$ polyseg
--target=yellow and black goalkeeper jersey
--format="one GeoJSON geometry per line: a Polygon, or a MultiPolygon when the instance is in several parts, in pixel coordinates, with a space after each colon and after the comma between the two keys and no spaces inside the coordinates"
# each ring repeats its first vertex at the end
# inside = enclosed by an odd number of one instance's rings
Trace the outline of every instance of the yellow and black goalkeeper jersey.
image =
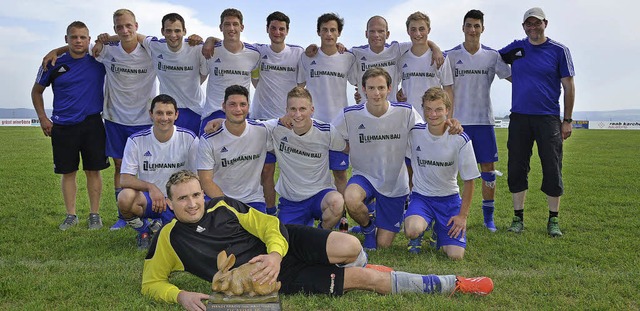
{"type": "Polygon", "coordinates": [[[217,257],[219,252],[223,250],[236,256],[236,267],[245,263],[257,255],[269,253],[275,251],[284,257],[288,250],[288,232],[282,223],[275,217],[264,214],[236,200],[225,197],[214,199],[207,203],[205,214],[199,222],[189,224],[180,222],[175,219],[166,225],[162,229],[153,240],[148,253],[145,259],[142,282],[142,293],[156,299],[175,303],[180,289],[168,282],[169,273],[176,271],[186,271],[210,282],[217,271],[217,257]]]}

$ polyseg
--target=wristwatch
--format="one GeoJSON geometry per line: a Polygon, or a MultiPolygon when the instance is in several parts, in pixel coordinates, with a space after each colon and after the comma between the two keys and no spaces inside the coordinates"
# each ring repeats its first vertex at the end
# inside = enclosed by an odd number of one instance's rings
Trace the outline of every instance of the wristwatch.
{"type": "Polygon", "coordinates": [[[566,122],[570,124],[574,121],[570,118],[565,118],[564,117],[563,122],[566,122]]]}

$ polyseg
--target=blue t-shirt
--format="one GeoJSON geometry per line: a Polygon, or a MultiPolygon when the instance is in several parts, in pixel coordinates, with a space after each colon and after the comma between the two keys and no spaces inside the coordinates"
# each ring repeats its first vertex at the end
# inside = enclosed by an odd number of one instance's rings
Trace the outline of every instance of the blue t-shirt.
{"type": "Polygon", "coordinates": [[[105,73],[104,66],[87,53],[83,58],[76,59],[72,58],[67,52],[57,59],[55,67],[48,65],[48,70],[45,72],[41,66],[35,82],[45,87],[53,85],[53,112],[51,119],[54,124],[63,125],[67,125],[76,124],[81,122],[88,116],[102,112],[104,99],[103,92],[105,73]]]}
{"type": "Polygon", "coordinates": [[[512,79],[512,105],[511,112],[524,114],[539,115],[560,115],[559,99],[561,92],[561,78],[575,75],[574,69],[569,49],[565,46],[549,38],[542,45],[533,45],[526,39],[516,40],[499,51],[504,61],[511,65],[512,79]]]}

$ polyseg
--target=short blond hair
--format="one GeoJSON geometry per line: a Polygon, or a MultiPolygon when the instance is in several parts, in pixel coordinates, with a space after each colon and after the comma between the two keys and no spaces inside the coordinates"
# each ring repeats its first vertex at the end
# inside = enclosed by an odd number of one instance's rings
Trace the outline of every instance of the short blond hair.
{"type": "Polygon", "coordinates": [[[196,180],[199,181],[199,180],[198,176],[194,173],[190,171],[186,170],[182,170],[172,174],[166,184],[166,190],[167,196],[170,200],[172,196],[171,191],[171,187],[174,185],[180,184],[188,182],[192,180],[196,180]]]}
{"type": "Polygon", "coordinates": [[[291,98],[299,98],[308,99],[311,104],[313,105],[312,97],[309,91],[305,88],[300,86],[296,86],[288,92],[287,97],[287,101],[291,98]]]}
{"type": "Polygon", "coordinates": [[[428,28],[430,29],[430,18],[425,14],[419,11],[417,11],[409,15],[409,16],[406,21],[406,26],[408,30],[409,26],[409,25],[411,21],[425,21],[428,28]]]}
{"type": "Polygon", "coordinates": [[[423,108],[426,102],[432,102],[441,99],[448,110],[451,109],[451,101],[447,93],[440,87],[431,87],[426,91],[422,97],[422,104],[423,108]]]}
{"type": "Polygon", "coordinates": [[[134,22],[136,22],[136,18],[134,13],[131,10],[123,8],[124,9],[119,9],[114,12],[113,14],[113,18],[114,20],[118,17],[128,14],[132,16],[134,20],[134,22]]]}

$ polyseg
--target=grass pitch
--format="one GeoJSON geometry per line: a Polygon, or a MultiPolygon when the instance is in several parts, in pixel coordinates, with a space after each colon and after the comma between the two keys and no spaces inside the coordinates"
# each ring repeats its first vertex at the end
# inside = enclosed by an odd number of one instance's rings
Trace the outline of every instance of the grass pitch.
{"type": "MultiPolygon", "coordinates": [[[[640,309],[639,205],[640,193],[639,131],[609,131],[575,130],[564,148],[564,172],[565,191],[560,208],[560,223],[565,237],[551,239],[546,234],[547,209],[545,196],[538,190],[541,178],[539,160],[534,150],[530,177],[530,188],[525,209],[525,231],[519,235],[506,232],[513,214],[505,177],[499,178],[496,202],[496,223],[500,230],[493,235],[482,227],[480,182],[476,182],[474,201],[468,223],[468,246],[465,259],[459,262],[449,261],[444,254],[428,249],[416,257],[405,252],[406,239],[400,234],[390,249],[371,252],[369,261],[416,273],[455,274],[468,276],[485,275],[493,278],[496,290],[488,297],[425,295],[383,296],[366,292],[351,292],[340,298],[296,295],[282,297],[284,310],[417,310],[442,309],[473,310],[513,310],[640,309]]],[[[180,310],[179,306],[153,301],[140,295],[141,271],[145,254],[135,249],[135,231],[129,229],[111,232],[107,229],[117,219],[111,168],[103,172],[104,187],[101,210],[105,227],[97,231],[87,231],[88,203],[83,173],[78,174],[78,207],[79,225],[62,233],[57,227],[64,217],[64,207],[60,190],[60,178],[53,173],[50,141],[35,127],[1,127],[0,135],[0,310],[180,310]]],[[[184,273],[173,274],[171,281],[181,288],[209,293],[209,283],[184,273]]],[[[506,129],[497,129],[500,157],[496,168],[506,174],[506,129]]]]}

